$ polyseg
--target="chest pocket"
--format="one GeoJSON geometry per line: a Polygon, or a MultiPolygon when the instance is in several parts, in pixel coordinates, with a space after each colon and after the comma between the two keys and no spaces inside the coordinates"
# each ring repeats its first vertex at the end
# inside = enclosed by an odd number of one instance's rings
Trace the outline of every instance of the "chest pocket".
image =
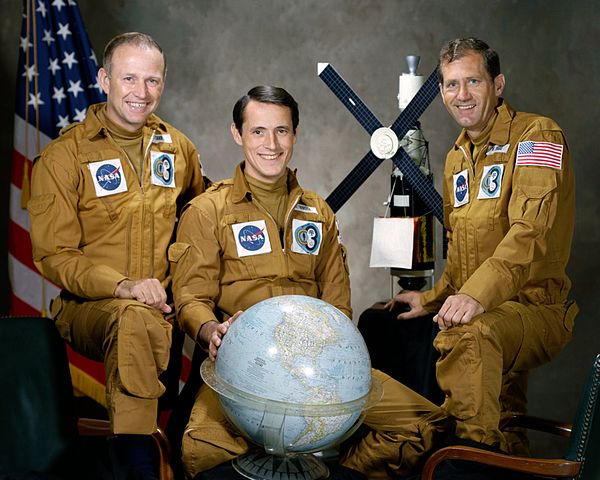
{"type": "Polygon", "coordinates": [[[322,252],[324,237],[327,233],[325,219],[320,215],[295,211],[292,215],[291,227],[286,239],[286,250],[289,260],[290,276],[307,279],[314,279],[318,261],[322,252]]]}
{"type": "MultiPolygon", "coordinates": [[[[79,214],[84,218],[89,212],[89,215],[97,215],[99,204],[103,207],[100,211],[104,210],[110,222],[114,222],[118,220],[120,211],[119,206],[123,197],[125,197],[130,189],[135,188],[136,183],[132,183],[134,179],[127,176],[128,167],[124,165],[126,161],[119,150],[108,148],[106,149],[80,153],[78,157],[81,179],[79,190],[80,199],[79,214]],[[114,160],[118,159],[120,166],[119,172],[127,186],[126,189],[121,188],[119,192],[111,195],[101,196],[97,194],[92,166],[100,164],[104,161],[114,160]]],[[[98,171],[102,166],[96,170],[98,171]]]]}
{"type": "Polygon", "coordinates": [[[478,166],[478,176],[475,183],[477,207],[475,213],[478,223],[478,228],[487,231],[497,231],[503,235],[507,230],[509,225],[507,212],[509,199],[511,194],[512,165],[507,163],[508,155],[501,153],[495,153],[491,155],[482,156],[482,165],[478,166]]]}
{"type": "Polygon", "coordinates": [[[516,182],[516,200],[511,207],[511,214],[514,218],[518,218],[544,225],[548,223],[551,212],[553,195],[552,194],[557,188],[558,184],[557,175],[557,171],[552,169],[541,167],[528,167],[518,167],[515,173],[516,182]]]}
{"type": "Polygon", "coordinates": [[[223,254],[222,258],[224,271],[225,281],[245,280],[276,276],[284,268],[281,249],[277,229],[273,223],[254,209],[250,209],[246,211],[225,214],[222,221],[223,225],[220,241],[223,249],[223,254]]]}
{"type": "Polygon", "coordinates": [[[157,192],[162,199],[160,203],[160,211],[164,218],[171,218],[175,216],[177,211],[177,199],[185,183],[186,162],[182,155],[178,153],[176,145],[165,143],[158,143],[153,145],[146,161],[149,165],[150,189],[157,192]],[[160,154],[167,154],[163,156],[160,154]]]}

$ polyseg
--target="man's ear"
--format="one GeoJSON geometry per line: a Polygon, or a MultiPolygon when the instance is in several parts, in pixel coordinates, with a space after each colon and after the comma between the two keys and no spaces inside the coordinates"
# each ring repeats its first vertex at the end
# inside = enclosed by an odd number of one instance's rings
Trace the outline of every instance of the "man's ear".
{"type": "Polygon", "coordinates": [[[237,144],[241,146],[242,144],[242,140],[240,132],[238,131],[236,126],[234,122],[232,122],[231,125],[231,132],[234,140],[237,144]]]}
{"type": "Polygon", "coordinates": [[[443,88],[442,83],[438,83],[440,95],[442,101],[445,106],[446,104],[445,99],[443,93],[443,88]]]}
{"type": "Polygon", "coordinates": [[[497,97],[500,97],[505,87],[505,78],[503,74],[498,74],[494,80],[495,88],[495,93],[497,97]]]}
{"type": "Polygon", "coordinates": [[[97,76],[98,82],[104,92],[104,93],[108,95],[109,91],[109,87],[110,81],[108,74],[108,72],[102,67],[101,67],[98,72],[97,76]]]}

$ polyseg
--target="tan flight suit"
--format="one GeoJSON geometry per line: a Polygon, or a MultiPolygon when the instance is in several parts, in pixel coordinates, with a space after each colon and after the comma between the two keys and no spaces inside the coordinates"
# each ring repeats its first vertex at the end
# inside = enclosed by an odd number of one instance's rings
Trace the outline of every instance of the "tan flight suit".
{"type": "Polygon", "coordinates": [[[433,343],[441,356],[437,364],[437,379],[446,396],[443,408],[457,419],[456,435],[509,450],[516,449],[497,428],[501,412],[526,411],[526,375],[528,370],[550,361],[571,338],[577,307],[568,297],[571,283],[565,272],[570,253],[575,211],[575,185],[569,150],[562,131],[553,120],[534,114],[515,112],[505,101],[499,105],[493,126],[472,143],[464,130],[446,159],[444,179],[444,199],[445,223],[449,238],[447,261],[443,274],[432,290],[423,294],[424,308],[435,313],[448,296],[459,293],[466,294],[477,300],[486,310],[470,324],[440,331],[433,343]],[[517,149],[533,145],[521,142],[537,142],[538,153],[553,143],[559,151],[552,163],[538,155],[534,165],[517,164],[517,149]]]}
{"type": "MultiPolygon", "coordinates": [[[[286,219],[281,238],[279,227],[269,213],[254,199],[242,170],[239,165],[233,179],[220,182],[189,204],[183,213],[178,229],[177,242],[169,248],[169,258],[174,264],[173,289],[178,319],[186,332],[195,338],[204,322],[228,317],[264,299],[284,294],[303,294],[323,299],[350,316],[350,287],[344,249],[340,242],[334,214],[322,198],[300,188],[293,173],[288,170],[288,205],[286,219]],[[294,233],[308,223],[318,226],[321,240],[317,248],[299,254],[294,233]],[[240,225],[253,225],[250,231],[262,232],[264,237],[254,244],[239,240],[240,225]],[[268,251],[257,249],[261,243],[270,245],[268,251]]],[[[373,370],[373,375],[384,383],[384,396],[381,402],[367,413],[364,423],[377,430],[369,434],[356,449],[351,450],[342,461],[346,466],[371,474],[386,475],[387,470],[408,472],[424,451],[429,449],[436,432],[446,426],[446,414],[442,410],[381,372],[373,370]]],[[[203,384],[199,392],[183,438],[183,459],[188,476],[193,476],[248,451],[248,442],[230,427],[212,390],[203,384]]]]}
{"type": "Polygon", "coordinates": [[[143,128],[141,151],[144,155],[141,180],[123,149],[116,144],[102,120],[104,104],[90,106],[85,121],[63,129],[60,137],[49,144],[35,160],[32,177],[32,195],[29,205],[34,262],[44,276],[63,288],[61,295],[52,302],[52,313],[61,334],[78,352],[105,363],[107,403],[114,433],[147,434],[155,431],[158,397],[165,391],[157,376],[167,367],[172,328],[159,311],[136,301],[113,298],[118,281],[157,278],[166,289],[170,281],[167,248],[173,237],[177,215],[181,206],[205,189],[197,150],[186,136],[153,114],[143,128]]]}

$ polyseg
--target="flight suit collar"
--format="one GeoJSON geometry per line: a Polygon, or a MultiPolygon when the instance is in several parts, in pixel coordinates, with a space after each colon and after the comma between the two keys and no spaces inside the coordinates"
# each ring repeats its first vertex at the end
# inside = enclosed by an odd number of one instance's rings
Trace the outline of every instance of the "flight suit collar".
{"type": "MultiPolygon", "coordinates": [[[[244,174],[244,168],[245,162],[242,162],[236,166],[233,182],[232,201],[235,203],[239,203],[246,199],[251,199],[251,190],[244,174]]],[[[297,181],[296,174],[296,170],[287,169],[287,174],[288,192],[290,195],[294,195],[298,193],[302,194],[303,192],[297,181]]]]}
{"type": "MultiPolygon", "coordinates": [[[[498,114],[495,119],[490,135],[489,143],[496,145],[504,145],[509,143],[510,135],[510,127],[516,112],[509,104],[507,101],[501,98],[498,106],[496,107],[498,114]]],[[[458,150],[462,146],[469,144],[471,140],[467,133],[466,129],[463,129],[454,144],[454,150],[458,150]]]]}

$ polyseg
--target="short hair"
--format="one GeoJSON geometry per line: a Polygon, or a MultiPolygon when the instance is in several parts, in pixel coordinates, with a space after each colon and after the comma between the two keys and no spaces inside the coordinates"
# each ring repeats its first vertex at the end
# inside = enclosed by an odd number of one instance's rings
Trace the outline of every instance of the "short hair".
{"type": "Polygon", "coordinates": [[[141,48],[158,50],[161,54],[163,58],[164,66],[163,77],[166,76],[167,66],[166,57],[162,48],[151,36],[143,33],[135,32],[129,32],[120,34],[112,38],[105,47],[103,55],[103,67],[110,76],[111,64],[113,55],[117,48],[123,45],[132,45],[141,48]]]}
{"type": "Polygon", "coordinates": [[[485,68],[493,81],[501,72],[499,56],[497,52],[490,48],[488,44],[482,40],[472,37],[451,40],[442,46],[439,56],[437,71],[438,80],[441,84],[443,81],[442,66],[452,62],[474,52],[480,54],[483,59],[485,68]]]}
{"type": "Polygon", "coordinates": [[[285,89],[275,86],[262,85],[256,86],[249,90],[247,94],[241,97],[236,103],[233,109],[233,122],[241,135],[244,118],[244,113],[248,103],[252,100],[262,103],[269,103],[286,107],[290,109],[292,120],[293,132],[295,135],[299,120],[299,110],[298,105],[294,98],[285,89]]]}

